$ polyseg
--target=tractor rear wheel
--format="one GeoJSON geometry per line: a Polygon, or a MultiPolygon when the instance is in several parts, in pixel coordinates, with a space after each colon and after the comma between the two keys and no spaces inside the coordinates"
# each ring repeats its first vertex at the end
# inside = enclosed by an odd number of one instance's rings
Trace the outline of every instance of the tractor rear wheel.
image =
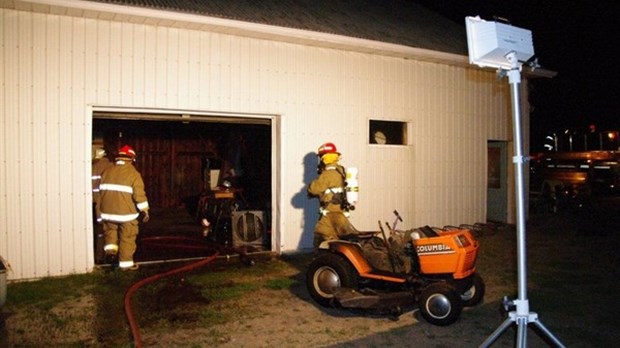
{"type": "Polygon", "coordinates": [[[359,278],[358,273],[348,260],[338,254],[328,253],[324,253],[313,260],[309,266],[306,276],[306,284],[309,294],[316,302],[322,306],[327,307],[334,305],[334,295],[339,288],[349,288],[356,289],[358,284],[359,278]]]}
{"type": "Polygon", "coordinates": [[[463,306],[462,301],[455,288],[447,283],[438,282],[431,284],[424,288],[418,298],[418,303],[420,311],[425,320],[432,324],[440,326],[450,325],[458,319],[461,313],[463,306]]]}

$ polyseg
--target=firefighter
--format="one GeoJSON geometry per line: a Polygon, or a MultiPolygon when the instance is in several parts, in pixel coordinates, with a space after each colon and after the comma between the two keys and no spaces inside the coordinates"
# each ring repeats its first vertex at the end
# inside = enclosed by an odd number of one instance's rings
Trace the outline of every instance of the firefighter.
{"type": "Polygon", "coordinates": [[[104,249],[107,256],[113,257],[118,255],[118,265],[121,270],[135,270],[139,267],[133,260],[133,256],[136,250],[136,238],[139,232],[137,220],[141,212],[143,215],[142,222],[146,223],[149,219],[149,206],[142,177],[133,165],[137,154],[131,146],[125,145],[118,151],[114,165],[103,172],[100,185],[99,197],[101,216],[105,233],[105,244],[104,249]]]}
{"type": "Polygon", "coordinates": [[[345,183],[346,173],[345,168],[339,164],[340,154],[333,143],[325,143],[319,147],[317,155],[319,158],[318,170],[319,176],[308,185],[308,192],[311,197],[318,197],[320,204],[320,216],[314,231],[314,240],[313,244],[316,249],[323,241],[339,239],[346,235],[356,234],[357,232],[348,219],[349,206],[346,198],[345,183]]]}
{"type": "Polygon", "coordinates": [[[100,197],[98,193],[102,174],[105,170],[114,164],[106,157],[106,151],[102,148],[96,148],[92,164],[92,182],[93,204],[93,220],[97,223],[94,227],[95,236],[95,257],[96,263],[100,263],[104,262],[104,232],[102,226],[102,220],[98,201],[100,197]]]}
{"type": "Polygon", "coordinates": [[[96,194],[99,190],[99,186],[102,174],[104,170],[114,165],[107,157],[105,149],[101,148],[95,149],[94,157],[92,163],[92,182],[93,200],[96,204],[95,198],[98,196],[96,194]]]}

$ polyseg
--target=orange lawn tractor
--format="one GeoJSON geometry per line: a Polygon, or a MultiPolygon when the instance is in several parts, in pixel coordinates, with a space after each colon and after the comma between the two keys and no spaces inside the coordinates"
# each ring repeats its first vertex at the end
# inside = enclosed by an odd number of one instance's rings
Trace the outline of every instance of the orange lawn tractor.
{"type": "Polygon", "coordinates": [[[426,226],[406,231],[396,230],[397,221],[403,221],[395,210],[396,219],[391,228],[388,223],[389,236],[379,222],[380,232],[360,232],[340,240],[326,241],[321,244],[307,271],[306,278],[308,291],[313,299],[322,306],[333,307],[386,310],[395,315],[400,315],[404,308],[417,306],[424,319],[434,325],[444,326],[455,322],[460,316],[463,307],[478,305],[484,297],[485,287],[482,277],[476,273],[476,261],[479,245],[469,229],[443,229],[426,226]]]}

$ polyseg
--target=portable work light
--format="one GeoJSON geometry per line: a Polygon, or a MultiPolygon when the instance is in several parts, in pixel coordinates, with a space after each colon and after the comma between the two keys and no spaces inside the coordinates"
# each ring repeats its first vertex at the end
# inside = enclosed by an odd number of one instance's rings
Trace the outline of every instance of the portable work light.
{"type": "Polygon", "coordinates": [[[501,23],[484,21],[478,17],[466,17],[466,28],[470,63],[483,67],[490,67],[497,68],[499,76],[508,76],[511,89],[514,139],[514,153],[513,162],[515,166],[516,201],[517,213],[517,228],[518,298],[513,300],[504,299],[504,306],[507,310],[512,307],[517,308],[510,312],[507,319],[479,346],[485,348],[490,346],[500,335],[514,323],[518,326],[517,339],[517,347],[522,348],[527,347],[527,324],[532,323],[550,340],[558,347],[564,347],[560,341],[539,321],[537,313],[530,311],[527,295],[527,283],[525,229],[525,200],[524,167],[529,158],[523,155],[519,87],[521,80],[521,70],[522,64],[530,60],[534,54],[531,31],[501,23]]]}

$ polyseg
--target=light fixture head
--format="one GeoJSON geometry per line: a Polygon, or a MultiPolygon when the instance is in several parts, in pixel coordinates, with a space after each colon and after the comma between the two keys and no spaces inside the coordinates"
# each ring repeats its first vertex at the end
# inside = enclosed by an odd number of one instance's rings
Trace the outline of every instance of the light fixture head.
{"type": "Polygon", "coordinates": [[[534,56],[534,52],[531,31],[507,24],[483,20],[478,17],[466,17],[465,21],[469,54],[469,63],[484,67],[490,67],[510,70],[513,64],[508,60],[508,55],[514,53],[519,62],[527,62],[534,56]]]}

